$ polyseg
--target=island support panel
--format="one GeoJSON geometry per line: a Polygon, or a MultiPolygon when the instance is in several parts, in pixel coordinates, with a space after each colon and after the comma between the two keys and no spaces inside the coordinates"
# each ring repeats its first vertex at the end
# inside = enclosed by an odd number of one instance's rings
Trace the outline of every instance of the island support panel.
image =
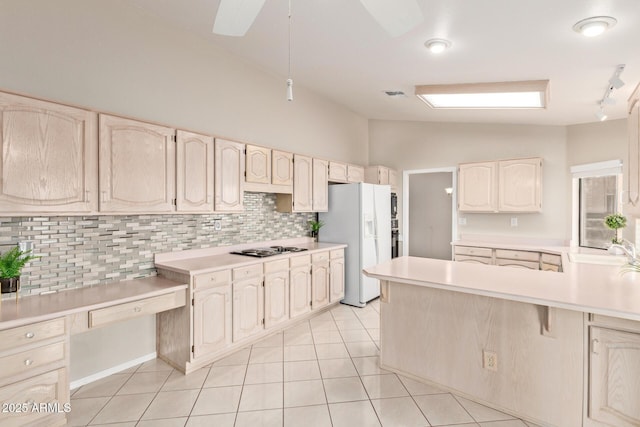
{"type": "Polygon", "coordinates": [[[544,425],[573,427],[582,425],[584,346],[583,336],[584,318],[581,312],[555,309],[552,336],[544,327],[547,322],[547,308],[542,306],[395,282],[382,283],[383,293],[381,300],[381,367],[423,380],[508,413],[544,425]],[[495,355],[493,370],[486,366],[486,354],[495,355]]]}

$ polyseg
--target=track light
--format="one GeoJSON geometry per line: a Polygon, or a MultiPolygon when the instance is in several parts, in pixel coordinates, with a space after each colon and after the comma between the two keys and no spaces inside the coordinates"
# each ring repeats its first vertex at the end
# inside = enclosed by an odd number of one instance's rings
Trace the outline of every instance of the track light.
{"type": "Polygon", "coordinates": [[[289,78],[288,80],[287,78],[287,100],[289,101],[293,101],[293,80],[289,78]]]}
{"type": "Polygon", "coordinates": [[[625,84],[618,76],[614,75],[609,81],[610,84],[616,89],[622,88],[621,87],[625,84]]]}
{"type": "Polygon", "coordinates": [[[596,119],[597,117],[599,121],[604,121],[607,119],[607,115],[604,112],[603,108],[602,107],[595,113],[596,119]]]}
{"type": "Polygon", "coordinates": [[[613,74],[611,78],[609,79],[607,87],[601,99],[597,103],[599,106],[599,110],[595,114],[595,115],[599,121],[603,121],[607,119],[607,116],[604,111],[604,107],[608,105],[616,105],[616,100],[611,97],[614,89],[618,89],[624,85],[624,82],[620,79],[620,75],[625,68],[625,64],[619,64],[613,74]]]}

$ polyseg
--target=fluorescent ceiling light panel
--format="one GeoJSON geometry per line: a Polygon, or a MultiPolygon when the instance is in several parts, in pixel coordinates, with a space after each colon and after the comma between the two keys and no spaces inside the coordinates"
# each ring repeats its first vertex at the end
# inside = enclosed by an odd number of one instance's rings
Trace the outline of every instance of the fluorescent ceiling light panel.
{"type": "Polygon", "coordinates": [[[417,96],[433,109],[545,109],[548,101],[548,80],[536,81],[462,84],[454,85],[430,85],[416,86],[415,91],[417,96]]]}

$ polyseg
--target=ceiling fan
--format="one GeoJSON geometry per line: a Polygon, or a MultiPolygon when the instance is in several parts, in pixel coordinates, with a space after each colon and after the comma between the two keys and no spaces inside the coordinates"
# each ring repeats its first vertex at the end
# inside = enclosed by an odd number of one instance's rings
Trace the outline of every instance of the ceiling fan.
{"type": "MultiPolygon", "coordinates": [[[[423,21],[422,11],[416,0],[359,0],[363,6],[391,37],[396,37],[408,32],[423,21]]],[[[240,37],[244,36],[253,23],[264,4],[266,0],[221,0],[213,27],[213,32],[220,35],[240,37]]]]}

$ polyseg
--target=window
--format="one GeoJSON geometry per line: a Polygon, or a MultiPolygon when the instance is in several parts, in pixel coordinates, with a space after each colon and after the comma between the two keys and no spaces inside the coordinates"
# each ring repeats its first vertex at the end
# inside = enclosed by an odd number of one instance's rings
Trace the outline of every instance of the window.
{"type": "Polygon", "coordinates": [[[574,194],[573,223],[573,239],[579,246],[602,249],[607,249],[615,233],[604,224],[604,219],[607,215],[621,211],[619,193],[621,189],[622,177],[622,166],[620,161],[611,161],[572,167],[574,194]]]}

